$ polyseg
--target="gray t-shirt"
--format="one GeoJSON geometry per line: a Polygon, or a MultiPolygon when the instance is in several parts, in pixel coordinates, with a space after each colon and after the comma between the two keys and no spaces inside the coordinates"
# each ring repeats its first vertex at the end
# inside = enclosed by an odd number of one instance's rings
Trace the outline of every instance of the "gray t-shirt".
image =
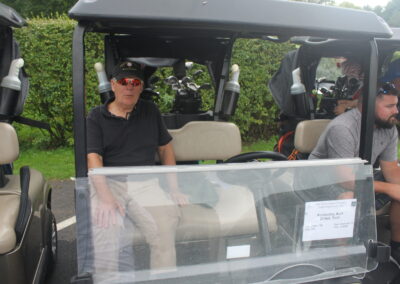
{"type": "MultiPolygon", "coordinates": [[[[349,158],[355,157],[359,157],[359,152],[361,121],[361,112],[357,109],[353,109],[335,118],[327,127],[319,139],[317,145],[309,156],[309,159],[349,158]]],[[[381,129],[375,128],[373,135],[373,143],[371,164],[374,164],[377,158],[384,161],[397,161],[397,153],[398,135],[396,127],[389,129],[381,129]]]]}

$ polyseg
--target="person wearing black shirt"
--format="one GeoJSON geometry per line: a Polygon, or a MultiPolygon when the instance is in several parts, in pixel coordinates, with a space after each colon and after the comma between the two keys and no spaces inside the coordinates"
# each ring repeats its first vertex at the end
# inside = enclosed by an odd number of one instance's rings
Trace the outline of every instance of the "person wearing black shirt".
{"type": "MultiPolygon", "coordinates": [[[[179,192],[175,176],[168,177],[169,195],[165,194],[155,179],[132,183],[102,176],[97,176],[90,180],[93,189],[92,198],[93,235],[95,246],[95,269],[99,271],[116,271],[120,269],[118,250],[122,246],[121,229],[126,228],[124,219],[126,214],[144,236],[150,247],[151,255],[151,269],[161,269],[174,267],[176,263],[175,244],[175,231],[179,221],[179,211],[176,204],[183,205],[188,203],[187,196],[179,192]],[[159,198],[161,203],[169,206],[142,207],[136,199],[132,187],[140,191],[151,191],[155,199],[159,198]]],[[[164,125],[159,111],[154,103],[140,99],[140,95],[143,90],[143,73],[140,65],[133,62],[123,62],[116,65],[112,73],[111,86],[115,96],[103,105],[95,108],[90,112],[87,118],[87,152],[88,168],[154,165],[157,152],[162,165],[175,165],[175,159],[171,142],[172,138],[164,125]]]]}

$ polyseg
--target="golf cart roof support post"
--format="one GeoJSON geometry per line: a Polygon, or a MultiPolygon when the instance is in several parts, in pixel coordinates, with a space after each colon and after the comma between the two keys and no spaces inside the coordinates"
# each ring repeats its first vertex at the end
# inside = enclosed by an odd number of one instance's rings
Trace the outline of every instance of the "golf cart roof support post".
{"type": "Polygon", "coordinates": [[[214,119],[216,120],[220,120],[220,114],[222,106],[222,104],[224,96],[224,89],[226,81],[229,80],[229,74],[233,44],[235,39],[233,38],[230,44],[230,47],[227,51],[225,55],[221,72],[217,93],[215,100],[214,115],[214,119]]]}
{"type": "Polygon", "coordinates": [[[361,125],[360,144],[359,157],[364,160],[367,160],[369,165],[371,163],[373,136],[375,113],[375,101],[377,89],[378,61],[378,49],[376,41],[373,39],[369,41],[370,49],[370,64],[366,71],[365,82],[364,86],[369,86],[367,90],[366,87],[363,91],[362,114],[361,125]]]}
{"type": "Polygon", "coordinates": [[[85,74],[84,69],[85,65],[84,54],[84,41],[85,27],[79,23],[75,28],[73,36],[72,66],[73,68],[73,106],[74,116],[73,120],[74,134],[74,141],[76,177],[86,177],[87,175],[86,139],[86,126],[85,95],[85,74]]]}
{"type": "Polygon", "coordinates": [[[0,76],[3,77],[7,75],[9,71],[10,65],[13,58],[15,58],[13,52],[13,32],[11,28],[9,27],[5,27],[0,30],[2,34],[2,50],[0,58],[1,63],[2,63],[0,67],[0,76]]]}

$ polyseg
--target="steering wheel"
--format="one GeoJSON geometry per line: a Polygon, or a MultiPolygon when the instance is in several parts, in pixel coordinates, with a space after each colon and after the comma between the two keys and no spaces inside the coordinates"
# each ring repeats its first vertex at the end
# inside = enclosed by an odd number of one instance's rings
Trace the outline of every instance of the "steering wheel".
{"type": "MultiPolygon", "coordinates": [[[[241,163],[257,161],[259,159],[270,159],[273,161],[287,161],[287,157],[281,153],[272,151],[257,151],[253,152],[243,153],[232,157],[224,161],[224,163],[241,163]]],[[[275,171],[272,175],[272,177],[277,178],[283,174],[284,172],[285,174],[286,169],[282,168],[275,171]]]]}
{"type": "Polygon", "coordinates": [[[238,163],[249,162],[260,159],[270,159],[274,161],[286,161],[287,157],[284,155],[280,153],[271,151],[255,151],[257,152],[252,152],[244,153],[234,156],[224,161],[224,163],[238,163]]]}

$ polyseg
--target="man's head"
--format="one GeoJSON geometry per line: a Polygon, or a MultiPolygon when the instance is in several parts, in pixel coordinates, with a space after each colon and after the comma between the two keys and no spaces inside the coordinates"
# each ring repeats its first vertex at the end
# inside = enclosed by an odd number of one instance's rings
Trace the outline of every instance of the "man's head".
{"type": "Polygon", "coordinates": [[[115,95],[115,102],[122,104],[126,106],[134,106],[138,100],[140,95],[143,90],[144,82],[143,83],[144,77],[143,71],[141,65],[134,62],[125,61],[117,64],[112,71],[111,87],[115,95]]]}
{"type": "Polygon", "coordinates": [[[380,86],[376,99],[375,110],[375,123],[376,127],[380,128],[389,129],[393,127],[397,122],[397,116],[399,112],[397,107],[398,99],[398,92],[393,84],[385,83],[380,86]]]}
{"type": "Polygon", "coordinates": [[[363,80],[364,76],[362,69],[361,64],[356,61],[353,59],[350,58],[345,61],[341,63],[342,73],[348,77],[350,80],[350,78],[354,78],[358,80],[363,80]]]}

